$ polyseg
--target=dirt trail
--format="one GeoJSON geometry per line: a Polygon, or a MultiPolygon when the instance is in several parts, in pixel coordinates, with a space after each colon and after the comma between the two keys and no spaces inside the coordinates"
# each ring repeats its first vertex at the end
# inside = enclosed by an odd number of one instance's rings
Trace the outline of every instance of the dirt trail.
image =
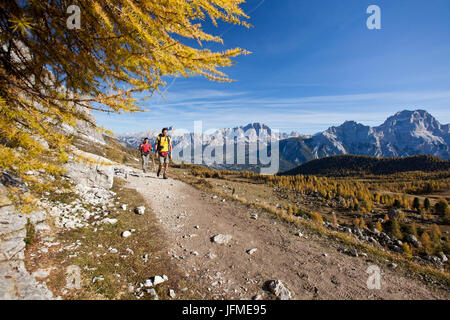
{"type": "Polygon", "coordinates": [[[249,299],[259,294],[263,298],[271,298],[263,289],[265,281],[278,279],[282,281],[290,291],[294,299],[450,299],[449,291],[433,288],[420,281],[405,276],[404,272],[381,266],[381,290],[369,290],[366,284],[368,277],[367,268],[375,263],[364,257],[353,257],[339,252],[337,244],[311,234],[306,230],[302,230],[304,237],[295,236],[297,228],[272,218],[269,214],[256,209],[250,209],[239,203],[222,199],[198,190],[180,181],[171,179],[165,180],[156,178],[153,172],[142,177],[129,176],[128,186],[134,188],[144,196],[165,230],[171,247],[167,250],[188,278],[197,282],[205,299],[249,299]],[[218,234],[230,234],[234,238],[227,244],[211,243],[211,237],[218,234]],[[251,255],[246,252],[254,247],[258,249],[251,255]],[[259,214],[257,220],[250,218],[253,213],[259,214]]]}

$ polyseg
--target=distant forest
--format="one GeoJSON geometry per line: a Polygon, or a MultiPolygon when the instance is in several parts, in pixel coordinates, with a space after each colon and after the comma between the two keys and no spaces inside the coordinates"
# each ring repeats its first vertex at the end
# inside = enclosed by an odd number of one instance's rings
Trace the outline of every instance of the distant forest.
{"type": "Polygon", "coordinates": [[[310,161],[288,171],[279,173],[279,175],[295,175],[299,174],[308,175],[317,175],[339,177],[361,175],[387,175],[401,172],[418,171],[426,172],[445,171],[450,169],[450,160],[445,160],[435,156],[429,155],[418,155],[406,157],[387,157],[379,158],[371,156],[349,155],[338,155],[310,161]]]}

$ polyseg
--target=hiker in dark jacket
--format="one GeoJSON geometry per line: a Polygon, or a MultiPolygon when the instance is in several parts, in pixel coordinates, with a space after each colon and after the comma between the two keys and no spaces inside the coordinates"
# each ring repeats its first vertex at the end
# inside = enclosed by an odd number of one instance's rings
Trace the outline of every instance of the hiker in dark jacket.
{"type": "Polygon", "coordinates": [[[148,138],[145,138],[143,143],[140,144],[139,149],[141,153],[142,163],[142,168],[144,173],[145,173],[148,165],[148,161],[150,156],[150,152],[153,151],[151,144],[149,142],[148,138]]]}

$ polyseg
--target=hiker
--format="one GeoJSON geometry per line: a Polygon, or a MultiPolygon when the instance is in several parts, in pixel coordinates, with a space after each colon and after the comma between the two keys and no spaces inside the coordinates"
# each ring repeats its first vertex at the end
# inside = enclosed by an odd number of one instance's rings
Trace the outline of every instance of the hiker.
{"type": "Polygon", "coordinates": [[[148,165],[148,161],[150,156],[150,152],[153,151],[153,150],[148,138],[145,138],[143,142],[143,143],[140,144],[139,149],[141,153],[142,163],[142,168],[144,173],[146,173],[146,170],[148,165]]]}
{"type": "Polygon", "coordinates": [[[163,178],[167,180],[167,171],[169,163],[169,159],[172,159],[172,144],[171,139],[168,135],[168,128],[163,128],[162,133],[158,135],[158,137],[155,143],[155,153],[159,160],[159,167],[157,173],[157,177],[159,177],[161,172],[162,167],[164,164],[163,178]]]}

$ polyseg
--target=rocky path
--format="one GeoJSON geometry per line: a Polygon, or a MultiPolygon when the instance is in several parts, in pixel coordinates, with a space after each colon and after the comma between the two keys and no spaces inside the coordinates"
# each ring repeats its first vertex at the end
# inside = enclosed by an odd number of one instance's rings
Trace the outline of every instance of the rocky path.
{"type": "Polygon", "coordinates": [[[264,290],[269,280],[281,280],[293,299],[450,299],[449,291],[432,288],[417,280],[410,279],[401,271],[381,266],[381,289],[367,289],[368,276],[367,269],[374,264],[369,258],[362,256],[354,257],[339,252],[339,245],[319,238],[305,230],[301,230],[303,236],[297,236],[299,230],[256,209],[250,209],[239,203],[225,200],[198,190],[180,181],[171,179],[165,180],[159,179],[153,174],[128,177],[128,187],[134,188],[143,195],[165,229],[170,247],[166,250],[176,261],[186,277],[197,282],[201,297],[215,299],[234,299],[269,298],[274,297],[264,290]],[[214,242],[213,236],[222,235],[216,238],[219,243],[214,242]]]}

